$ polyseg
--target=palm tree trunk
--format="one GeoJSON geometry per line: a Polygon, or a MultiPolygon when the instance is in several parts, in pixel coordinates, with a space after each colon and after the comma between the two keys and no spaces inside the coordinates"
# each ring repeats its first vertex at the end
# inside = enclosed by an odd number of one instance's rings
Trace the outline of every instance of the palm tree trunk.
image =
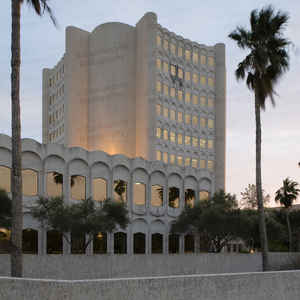
{"type": "Polygon", "coordinates": [[[286,219],[288,231],[289,243],[289,252],[292,252],[292,233],[290,221],[289,216],[289,211],[290,210],[286,209],[286,219]]]}
{"type": "Polygon", "coordinates": [[[268,244],[266,226],[264,210],[262,191],[261,167],[261,123],[260,110],[261,110],[259,101],[257,93],[255,91],[255,108],[256,130],[256,184],[257,200],[259,216],[259,223],[260,239],[262,251],[262,263],[263,271],[267,271],[269,266],[268,261],[268,244]]]}
{"type": "Polygon", "coordinates": [[[12,25],[11,48],[12,55],[11,62],[11,104],[12,120],[11,118],[12,126],[12,165],[11,180],[12,202],[12,226],[11,241],[12,245],[11,250],[11,276],[16,277],[22,277],[23,273],[22,241],[23,218],[22,191],[21,156],[21,134],[20,111],[20,65],[21,61],[20,54],[20,28],[21,6],[21,1],[11,0],[12,25]]]}

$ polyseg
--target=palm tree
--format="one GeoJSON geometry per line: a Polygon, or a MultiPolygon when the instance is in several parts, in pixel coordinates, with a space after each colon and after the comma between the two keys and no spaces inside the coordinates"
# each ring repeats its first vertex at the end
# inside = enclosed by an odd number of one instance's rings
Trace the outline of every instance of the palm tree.
{"type": "Polygon", "coordinates": [[[288,178],[286,178],[283,182],[283,186],[279,189],[276,192],[275,201],[280,203],[285,209],[286,215],[286,219],[288,231],[289,241],[289,250],[291,253],[292,249],[292,231],[289,216],[290,208],[292,207],[293,203],[297,198],[299,194],[300,190],[300,189],[297,188],[298,184],[298,183],[288,178]]]}
{"type": "Polygon", "coordinates": [[[289,66],[289,55],[286,49],[290,43],[283,35],[283,30],[289,18],[287,14],[279,11],[276,14],[272,6],[267,6],[259,11],[253,10],[250,16],[250,23],[251,29],[248,30],[242,27],[238,27],[228,36],[233,40],[237,42],[238,47],[244,50],[246,49],[250,51],[243,61],[239,63],[235,73],[237,79],[246,79],[246,83],[249,89],[254,92],[254,96],[256,127],[256,176],[257,198],[260,223],[260,237],[262,250],[263,270],[267,270],[268,266],[268,245],[263,202],[261,172],[261,116],[260,118],[261,109],[265,109],[266,98],[270,98],[272,104],[275,105],[274,97],[276,93],[274,89],[276,84],[281,76],[286,72],[289,66]]]}
{"type": "MultiPolygon", "coordinates": [[[[22,231],[23,227],[22,198],[22,187],[21,164],[21,132],[20,109],[20,63],[21,65],[20,30],[21,7],[25,0],[11,0],[12,27],[11,44],[11,51],[12,55],[11,60],[11,95],[12,129],[12,172],[11,176],[12,192],[12,232],[11,239],[12,243],[11,260],[11,276],[16,277],[22,277],[23,270],[22,253],[22,231]]],[[[48,0],[26,0],[27,4],[33,7],[37,15],[42,15],[46,12],[49,14],[54,24],[56,24],[55,19],[49,6],[48,5],[48,0]]]]}

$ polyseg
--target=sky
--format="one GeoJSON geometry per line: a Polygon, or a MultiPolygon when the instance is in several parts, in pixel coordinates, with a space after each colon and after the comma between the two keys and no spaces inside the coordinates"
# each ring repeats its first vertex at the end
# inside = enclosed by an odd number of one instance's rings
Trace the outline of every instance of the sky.
{"type": "MultiPolygon", "coordinates": [[[[21,99],[22,137],[32,138],[42,142],[42,68],[53,67],[62,56],[65,50],[65,27],[71,25],[90,31],[102,23],[115,21],[135,25],[146,12],[153,11],[158,15],[158,21],[162,26],[179,35],[202,44],[211,45],[221,42],[226,43],[227,89],[227,129],[226,162],[226,191],[237,195],[238,200],[248,184],[255,183],[255,122],[253,94],[248,90],[244,82],[237,82],[234,75],[237,65],[247,53],[238,49],[235,43],[228,38],[228,34],[239,25],[249,27],[249,17],[251,10],[271,4],[276,8],[289,13],[290,19],[285,34],[294,45],[290,48],[290,69],[276,87],[276,106],[267,103],[266,109],[262,114],[262,176],[263,188],[273,199],[275,191],[280,187],[284,178],[289,177],[300,182],[300,169],[297,164],[300,159],[300,11],[300,2],[296,0],[258,1],[226,0],[197,1],[193,0],[184,1],[174,0],[117,0],[113,1],[89,0],[70,0],[66,1],[50,0],[49,3],[52,7],[58,21],[59,27],[55,28],[48,17],[41,18],[34,15],[32,10],[24,5],[22,9],[21,32],[22,63],[21,70],[21,99]]],[[[0,22],[0,132],[11,136],[10,82],[11,1],[1,1],[0,22]]]]}

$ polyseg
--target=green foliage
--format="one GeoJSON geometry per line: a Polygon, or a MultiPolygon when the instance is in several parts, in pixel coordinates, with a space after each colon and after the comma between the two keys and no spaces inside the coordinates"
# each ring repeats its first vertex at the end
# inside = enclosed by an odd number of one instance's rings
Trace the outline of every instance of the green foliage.
{"type": "MultiPolygon", "coordinates": [[[[242,199],[241,199],[240,203],[242,207],[247,208],[253,209],[257,209],[258,204],[257,201],[257,194],[256,185],[254,184],[248,184],[248,186],[246,187],[244,192],[241,192],[242,199]]],[[[265,207],[270,201],[270,196],[268,193],[267,196],[264,190],[262,190],[263,198],[263,202],[265,207]]]]}
{"type": "Polygon", "coordinates": [[[298,187],[298,183],[288,178],[287,178],[283,180],[283,186],[279,189],[276,192],[275,201],[280,203],[280,204],[286,208],[290,208],[293,204],[293,203],[297,198],[299,194],[300,190],[300,189],[296,188],[298,187]]]}
{"type": "Polygon", "coordinates": [[[1,202],[0,209],[0,225],[1,227],[10,228],[11,224],[12,212],[12,205],[11,200],[8,195],[6,191],[0,189],[0,204],[1,202]]]}
{"type": "Polygon", "coordinates": [[[77,203],[69,205],[65,204],[62,198],[41,198],[37,201],[37,205],[31,209],[31,215],[35,218],[44,226],[50,229],[56,230],[62,233],[67,242],[70,242],[67,233],[71,232],[75,236],[79,236],[88,235],[89,237],[86,242],[85,249],[93,238],[94,235],[100,232],[112,232],[118,225],[122,228],[126,228],[129,222],[127,207],[122,203],[114,202],[106,199],[100,207],[96,207],[94,201],[90,199],[82,200],[77,203]]]}

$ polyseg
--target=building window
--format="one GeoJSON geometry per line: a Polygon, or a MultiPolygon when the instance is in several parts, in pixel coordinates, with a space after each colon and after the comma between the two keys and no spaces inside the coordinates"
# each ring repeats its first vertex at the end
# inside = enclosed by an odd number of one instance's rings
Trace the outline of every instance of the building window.
{"type": "Polygon", "coordinates": [[[71,178],[70,182],[71,190],[71,198],[75,200],[84,200],[86,197],[86,179],[84,176],[76,175],[72,175],[71,178]]]}
{"type": "Polygon", "coordinates": [[[198,117],[197,116],[193,116],[192,119],[192,125],[195,127],[197,127],[198,123],[198,117]]]}
{"type": "Polygon", "coordinates": [[[198,138],[196,137],[192,137],[192,141],[193,147],[198,147],[198,138]]]}
{"type": "Polygon", "coordinates": [[[214,162],[212,160],[208,160],[207,163],[207,167],[209,170],[213,170],[214,166],[214,162]]]}
{"type": "Polygon", "coordinates": [[[198,84],[198,74],[197,73],[193,73],[193,82],[194,84],[198,84]]]}
{"type": "Polygon", "coordinates": [[[191,115],[189,114],[185,114],[185,122],[186,124],[190,124],[191,120],[191,115]]]}
{"type": "Polygon", "coordinates": [[[169,153],[165,152],[163,154],[163,159],[164,163],[166,163],[167,165],[168,161],[168,154],[169,153]]]}
{"type": "Polygon", "coordinates": [[[168,140],[169,139],[168,136],[168,131],[169,130],[165,129],[163,131],[163,136],[164,140],[168,140]]]}
{"type": "Polygon", "coordinates": [[[22,170],[22,183],[23,195],[26,196],[36,196],[38,193],[38,175],[36,171],[28,169],[24,169],[26,170],[22,170]]]}
{"type": "Polygon", "coordinates": [[[178,57],[182,57],[183,55],[183,51],[182,47],[178,47],[178,57]]]}
{"type": "Polygon", "coordinates": [[[185,95],[185,103],[189,104],[191,100],[191,94],[188,92],[186,92],[185,95]]]}
{"type": "Polygon", "coordinates": [[[186,235],[184,238],[184,252],[187,253],[194,253],[195,249],[195,240],[193,235],[186,235]]]}
{"type": "Polygon", "coordinates": [[[127,234],[123,232],[116,232],[118,233],[114,233],[114,254],[126,254],[127,252],[127,234]]]}
{"type": "Polygon", "coordinates": [[[96,254],[106,254],[107,252],[107,234],[103,232],[100,232],[94,235],[93,244],[93,253],[96,254]]]}
{"type": "Polygon", "coordinates": [[[188,61],[192,60],[191,59],[191,51],[187,49],[185,51],[185,59],[188,61]]]}
{"type": "Polygon", "coordinates": [[[191,79],[191,75],[189,71],[186,71],[185,74],[185,79],[186,81],[190,81],[191,79]]]}
{"type": "Polygon", "coordinates": [[[156,136],[157,138],[161,138],[161,128],[157,127],[159,128],[156,128],[156,136]]]}
{"type": "Polygon", "coordinates": [[[208,65],[212,67],[213,65],[214,67],[215,63],[214,57],[208,57],[208,65]]]}
{"type": "Polygon", "coordinates": [[[174,154],[170,154],[170,162],[171,164],[175,164],[175,155],[174,154]]]}
{"type": "Polygon", "coordinates": [[[161,61],[158,57],[156,60],[156,65],[157,69],[161,70],[161,61]]]}
{"type": "Polygon", "coordinates": [[[164,117],[167,118],[169,117],[169,109],[166,107],[164,107],[163,112],[164,117]]]}
{"type": "Polygon", "coordinates": [[[156,160],[160,160],[158,161],[162,160],[162,155],[161,151],[157,150],[156,153],[156,160]]]}
{"type": "Polygon", "coordinates": [[[206,84],[206,77],[202,75],[201,77],[200,75],[200,81],[201,85],[205,86],[206,84]]]}
{"type": "Polygon", "coordinates": [[[177,164],[181,166],[183,165],[183,157],[181,156],[177,156],[177,164]]]}
{"type": "Polygon", "coordinates": [[[208,106],[209,108],[213,108],[214,106],[214,99],[210,98],[208,98],[208,106]]]}
{"type": "Polygon", "coordinates": [[[213,129],[214,127],[214,120],[212,119],[208,119],[208,127],[209,129],[213,129]]]}
{"type": "Polygon", "coordinates": [[[48,172],[47,175],[46,182],[47,192],[47,196],[50,197],[60,197],[62,196],[63,186],[63,174],[56,172],[48,172]]]}
{"type": "Polygon", "coordinates": [[[201,55],[200,57],[200,61],[201,65],[206,65],[206,56],[205,55],[201,55]]]}
{"type": "Polygon", "coordinates": [[[156,104],[156,113],[157,115],[161,115],[161,109],[162,111],[161,106],[160,104],[156,104]]]}
{"type": "Polygon", "coordinates": [[[206,191],[203,190],[199,192],[199,199],[200,201],[207,200],[209,197],[209,193],[210,192],[206,191]]]}
{"type": "Polygon", "coordinates": [[[190,207],[190,208],[194,207],[195,197],[195,191],[191,189],[186,189],[185,192],[185,207],[190,207]]]}
{"type": "Polygon", "coordinates": [[[198,160],[196,159],[192,159],[192,167],[194,168],[198,168],[198,160]]]}
{"type": "Polygon", "coordinates": [[[163,196],[164,188],[162,186],[158,185],[152,185],[151,190],[151,205],[155,207],[161,207],[163,204],[163,196]]]}
{"type": "Polygon", "coordinates": [[[182,69],[178,67],[178,78],[183,79],[183,70],[182,69]]]}
{"type": "Polygon", "coordinates": [[[163,235],[159,233],[154,233],[156,234],[152,234],[151,239],[151,253],[154,254],[159,254],[163,253],[163,235]]]}
{"type": "Polygon", "coordinates": [[[178,90],[178,100],[181,101],[183,100],[183,94],[182,90],[178,90]]]}
{"type": "Polygon", "coordinates": [[[176,135],[174,131],[171,131],[170,134],[170,141],[174,143],[176,142],[176,135]]]}
{"type": "Polygon", "coordinates": [[[0,167],[0,189],[4,190],[8,193],[12,192],[11,191],[11,169],[7,167],[1,166],[0,167]]]}
{"type": "Polygon", "coordinates": [[[93,183],[92,181],[93,187],[93,200],[98,201],[104,201],[106,198],[107,200],[107,182],[105,179],[99,178],[93,178],[93,183]]]}
{"type": "Polygon", "coordinates": [[[157,81],[156,84],[156,91],[159,93],[161,93],[161,87],[162,85],[160,81],[157,81]]]}
{"type": "Polygon", "coordinates": [[[157,35],[156,38],[156,43],[159,48],[161,45],[161,39],[160,35],[157,35]]]}
{"type": "Polygon", "coordinates": [[[185,137],[185,145],[190,145],[191,143],[191,137],[187,135],[185,137]]]}
{"type": "Polygon", "coordinates": [[[169,88],[165,83],[163,86],[164,91],[164,95],[167,96],[169,96],[169,88]]]}
{"type": "Polygon", "coordinates": [[[205,128],[206,126],[206,119],[202,117],[200,119],[200,127],[205,128]]]}
{"type": "Polygon", "coordinates": [[[51,231],[47,231],[47,254],[63,254],[63,237],[61,233],[55,230],[49,230],[51,231]]]}
{"type": "Polygon", "coordinates": [[[146,244],[146,237],[144,233],[134,233],[133,237],[133,241],[134,245],[133,246],[134,254],[145,254],[146,244]]]}
{"type": "Polygon", "coordinates": [[[169,254],[174,254],[179,253],[179,235],[177,234],[170,234],[169,237],[169,242],[168,240],[169,244],[169,254]]]}
{"type": "Polygon", "coordinates": [[[200,138],[200,148],[204,149],[205,147],[206,149],[206,140],[202,138],[200,138]]]}
{"type": "Polygon", "coordinates": [[[201,96],[200,99],[200,105],[201,107],[205,107],[206,105],[206,97],[205,96],[201,96]]]}
{"type": "Polygon", "coordinates": [[[183,135],[180,133],[179,132],[177,137],[178,141],[178,144],[181,145],[182,145],[183,141],[183,135]]]}
{"type": "Polygon", "coordinates": [[[194,105],[198,105],[198,96],[197,95],[193,95],[192,98],[193,99],[193,103],[194,105]]]}
{"type": "Polygon", "coordinates": [[[22,249],[24,254],[38,254],[38,231],[30,228],[26,229],[24,229],[22,235],[22,249]]]}
{"type": "Polygon", "coordinates": [[[136,182],[135,184],[134,182],[133,193],[133,201],[135,205],[144,206],[146,201],[146,185],[142,183],[136,182]]]}
{"type": "Polygon", "coordinates": [[[176,114],[174,109],[170,109],[170,119],[173,121],[177,120],[176,119],[176,114]]]}
{"type": "Polygon", "coordinates": [[[176,76],[176,66],[172,64],[170,66],[170,72],[172,76],[176,76]]]}
{"type": "Polygon", "coordinates": [[[177,119],[178,117],[178,122],[181,123],[183,122],[183,113],[182,112],[178,112],[177,119]]]}
{"type": "Polygon", "coordinates": [[[175,55],[176,55],[176,45],[172,43],[170,43],[170,49],[172,54],[175,55]]]}
{"type": "Polygon", "coordinates": [[[170,96],[173,98],[175,98],[175,88],[173,87],[171,87],[170,92],[170,96]]]}
{"type": "Polygon", "coordinates": [[[174,208],[178,208],[179,206],[179,201],[180,193],[179,188],[175,187],[170,187],[169,190],[168,206],[174,208]]]}
{"type": "Polygon", "coordinates": [[[198,63],[198,52],[194,50],[193,53],[193,63],[197,65],[198,63]]]}
{"type": "Polygon", "coordinates": [[[209,139],[207,143],[208,149],[213,149],[214,147],[214,141],[210,139],[209,139]]]}
{"type": "Polygon", "coordinates": [[[169,71],[169,66],[167,62],[163,62],[163,71],[166,73],[170,72],[169,71]]]}
{"type": "Polygon", "coordinates": [[[85,235],[83,234],[78,235],[78,234],[71,233],[71,254],[84,254],[85,252],[85,235]]]}
{"type": "Polygon", "coordinates": [[[202,159],[200,161],[200,167],[201,169],[205,169],[206,167],[206,161],[202,159]]]}
{"type": "Polygon", "coordinates": [[[113,198],[118,201],[124,203],[128,202],[127,201],[127,182],[123,180],[119,179],[118,180],[114,180],[113,187],[113,198]]]}
{"type": "Polygon", "coordinates": [[[168,40],[164,39],[163,44],[165,50],[168,51],[169,47],[169,43],[168,40]]]}
{"type": "Polygon", "coordinates": [[[214,87],[214,79],[210,77],[208,79],[208,84],[210,87],[214,87]]]}
{"type": "Polygon", "coordinates": [[[185,166],[190,166],[190,161],[192,160],[188,157],[186,157],[185,160],[185,166]]]}

